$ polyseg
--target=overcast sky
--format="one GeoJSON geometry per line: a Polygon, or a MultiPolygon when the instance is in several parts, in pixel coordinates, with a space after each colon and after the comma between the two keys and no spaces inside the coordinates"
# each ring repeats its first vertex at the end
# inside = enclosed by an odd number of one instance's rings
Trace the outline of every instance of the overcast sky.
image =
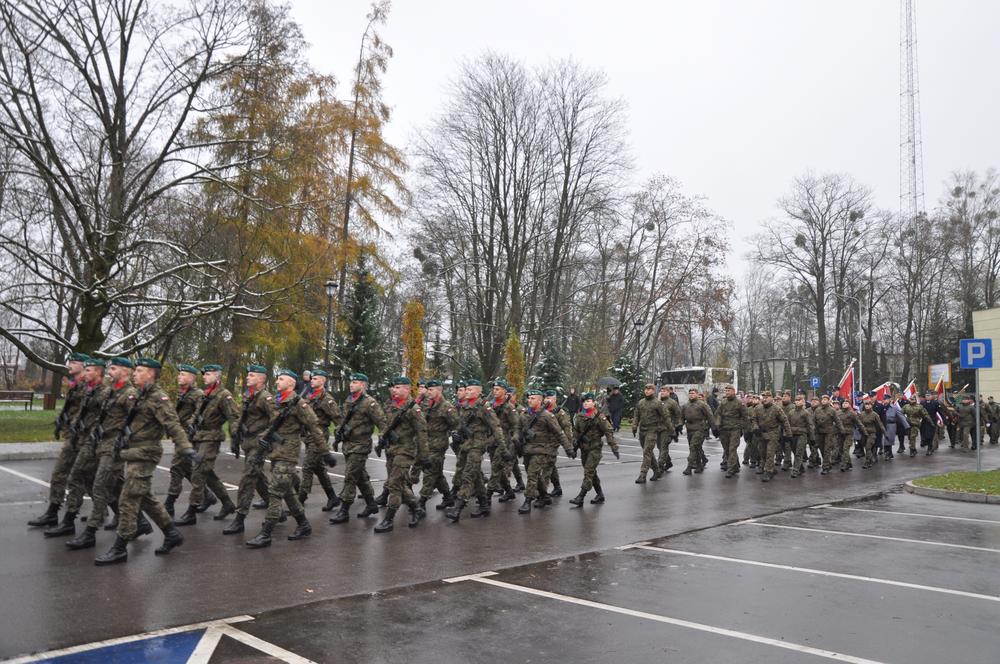
{"type": "MultiPolygon", "coordinates": [[[[461,0],[396,0],[383,35],[395,53],[385,80],[385,98],[394,110],[388,136],[405,150],[413,133],[441,111],[446,84],[457,75],[458,63],[488,50],[506,53],[532,66],[567,57],[608,74],[609,94],[627,101],[630,140],[637,167],[635,181],[660,172],[680,179],[687,193],[705,196],[710,207],[733,223],[734,270],[740,271],[750,238],[765,220],[776,215],[775,201],[802,172],[846,172],[874,189],[877,204],[896,211],[899,193],[899,0],[696,0],[643,2],[620,0],[508,0],[504,2],[461,0]]],[[[916,0],[925,179],[928,206],[936,202],[951,170],[1000,167],[1000,147],[998,66],[1000,62],[1000,3],[996,0],[916,0]]],[[[315,68],[337,77],[346,96],[369,4],[363,0],[291,0],[294,16],[303,26],[315,68]]]]}

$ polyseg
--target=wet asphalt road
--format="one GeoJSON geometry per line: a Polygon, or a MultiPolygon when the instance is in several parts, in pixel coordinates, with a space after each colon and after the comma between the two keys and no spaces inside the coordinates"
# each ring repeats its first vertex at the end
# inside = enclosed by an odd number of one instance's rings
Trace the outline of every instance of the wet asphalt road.
{"type": "MultiPolygon", "coordinates": [[[[497,506],[490,518],[448,523],[436,509],[418,529],[406,529],[403,509],[392,534],[375,536],[373,518],[330,527],[317,487],[306,509],[316,531],[308,541],[285,542],[292,525],[279,526],[274,547],[259,552],[245,549],[242,536],[221,536],[221,525],[202,515],[198,525],[184,529],[186,544],[165,559],[151,555],[161,535],[131,545],[128,565],[95,569],[94,551],[68,552],[59,540],[46,540],[23,524],[43,506],[44,486],[0,471],[0,581],[7,601],[0,603],[0,658],[242,614],[257,617],[240,628],[315,661],[456,661],[466,656],[477,661],[605,660],[660,661],[673,653],[681,661],[722,661],[726,652],[750,661],[800,661],[815,654],[539,596],[474,580],[446,585],[440,580],[497,569],[501,581],[602,603],[883,661],[1000,661],[964,658],[991,643],[986,627],[1000,619],[1000,603],[970,597],[711,559],[616,547],[641,541],[713,555],[890,579],[997,596],[996,575],[977,573],[970,566],[992,570],[1000,553],[1000,524],[822,509],[789,511],[889,491],[915,476],[974,466],[974,456],[943,448],[935,457],[904,458],[863,471],[789,479],[786,472],[767,485],[745,471],[734,481],[722,478],[717,443],[709,446],[709,472],[685,478],[675,469],[662,481],[635,486],[639,456],[628,456],[600,468],[608,503],[571,510],[568,502],[583,474],[576,461],[559,459],[565,494],[554,507],[518,516],[515,503],[497,506]],[[853,530],[897,539],[865,538],[792,529],[853,530]],[[901,541],[908,539],[975,543],[964,549],[901,541]],[[757,523],[719,526],[768,514],[757,523]]],[[[949,503],[895,494],[888,503],[903,501],[913,509],[863,503],[863,508],[946,514],[970,513],[1000,522],[997,506],[949,503]]],[[[0,466],[43,482],[49,478],[50,461],[2,462],[0,466]]],[[[219,464],[222,480],[236,484],[241,462],[226,456],[219,464]]],[[[222,661],[245,646],[223,639],[211,661],[222,661]]],[[[984,467],[998,466],[1000,451],[984,449],[984,467]]],[[[169,474],[161,470],[154,479],[157,494],[164,494],[169,474]]],[[[99,533],[98,553],[111,545],[113,533],[99,533]]],[[[248,537],[255,533],[264,513],[252,512],[248,537]]],[[[373,477],[384,477],[384,463],[369,462],[373,477]]],[[[673,444],[675,463],[684,445],[673,444]]]]}

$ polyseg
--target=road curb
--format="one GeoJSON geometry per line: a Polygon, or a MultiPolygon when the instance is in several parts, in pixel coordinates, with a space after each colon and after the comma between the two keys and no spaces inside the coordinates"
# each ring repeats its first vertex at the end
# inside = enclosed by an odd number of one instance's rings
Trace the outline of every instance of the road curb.
{"type": "MultiPolygon", "coordinates": [[[[45,460],[58,458],[63,443],[58,441],[23,443],[10,443],[0,444],[0,462],[26,460],[45,460]]],[[[163,448],[164,454],[173,454],[173,442],[163,441],[163,448]]]]}
{"type": "Polygon", "coordinates": [[[942,489],[923,487],[914,484],[911,480],[904,484],[904,490],[912,494],[935,498],[964,502],[996,504],[1000,504],[1000,495],[994,495],[966,492],[951,491],[942,489]]]}

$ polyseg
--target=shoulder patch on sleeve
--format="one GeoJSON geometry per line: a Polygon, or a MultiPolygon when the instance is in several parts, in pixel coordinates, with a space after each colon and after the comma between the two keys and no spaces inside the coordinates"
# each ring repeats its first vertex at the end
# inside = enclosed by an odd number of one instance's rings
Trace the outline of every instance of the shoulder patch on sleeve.
{"type": "Polygon", "coordinates": [[[162,402],[163,401],[165,401],[169,400],[169,397],[165,395],[161,397],[162,402]]]}
{"type": "Polygon", "coordinates": [[[265,399],[268,401],[273,401],[273,397],[271,396],[269,396],[265,399]]]}
{"type": "Polygon", "coordinates": [[[229,400],[233,400],[233,396],[231,395],[227,395],[227,399],[229,400]]]}

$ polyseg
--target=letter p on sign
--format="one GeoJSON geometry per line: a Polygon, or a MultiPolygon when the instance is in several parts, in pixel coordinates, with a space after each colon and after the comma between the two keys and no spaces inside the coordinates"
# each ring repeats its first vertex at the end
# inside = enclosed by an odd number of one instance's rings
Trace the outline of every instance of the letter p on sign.
{"type": "Polygon", "coordinates": [[[962,369],[979,369],[992,368],[992,339],[988,338],[981,338],[979,339],[966,339],[960,340],[960,364],[962,369]]]}

